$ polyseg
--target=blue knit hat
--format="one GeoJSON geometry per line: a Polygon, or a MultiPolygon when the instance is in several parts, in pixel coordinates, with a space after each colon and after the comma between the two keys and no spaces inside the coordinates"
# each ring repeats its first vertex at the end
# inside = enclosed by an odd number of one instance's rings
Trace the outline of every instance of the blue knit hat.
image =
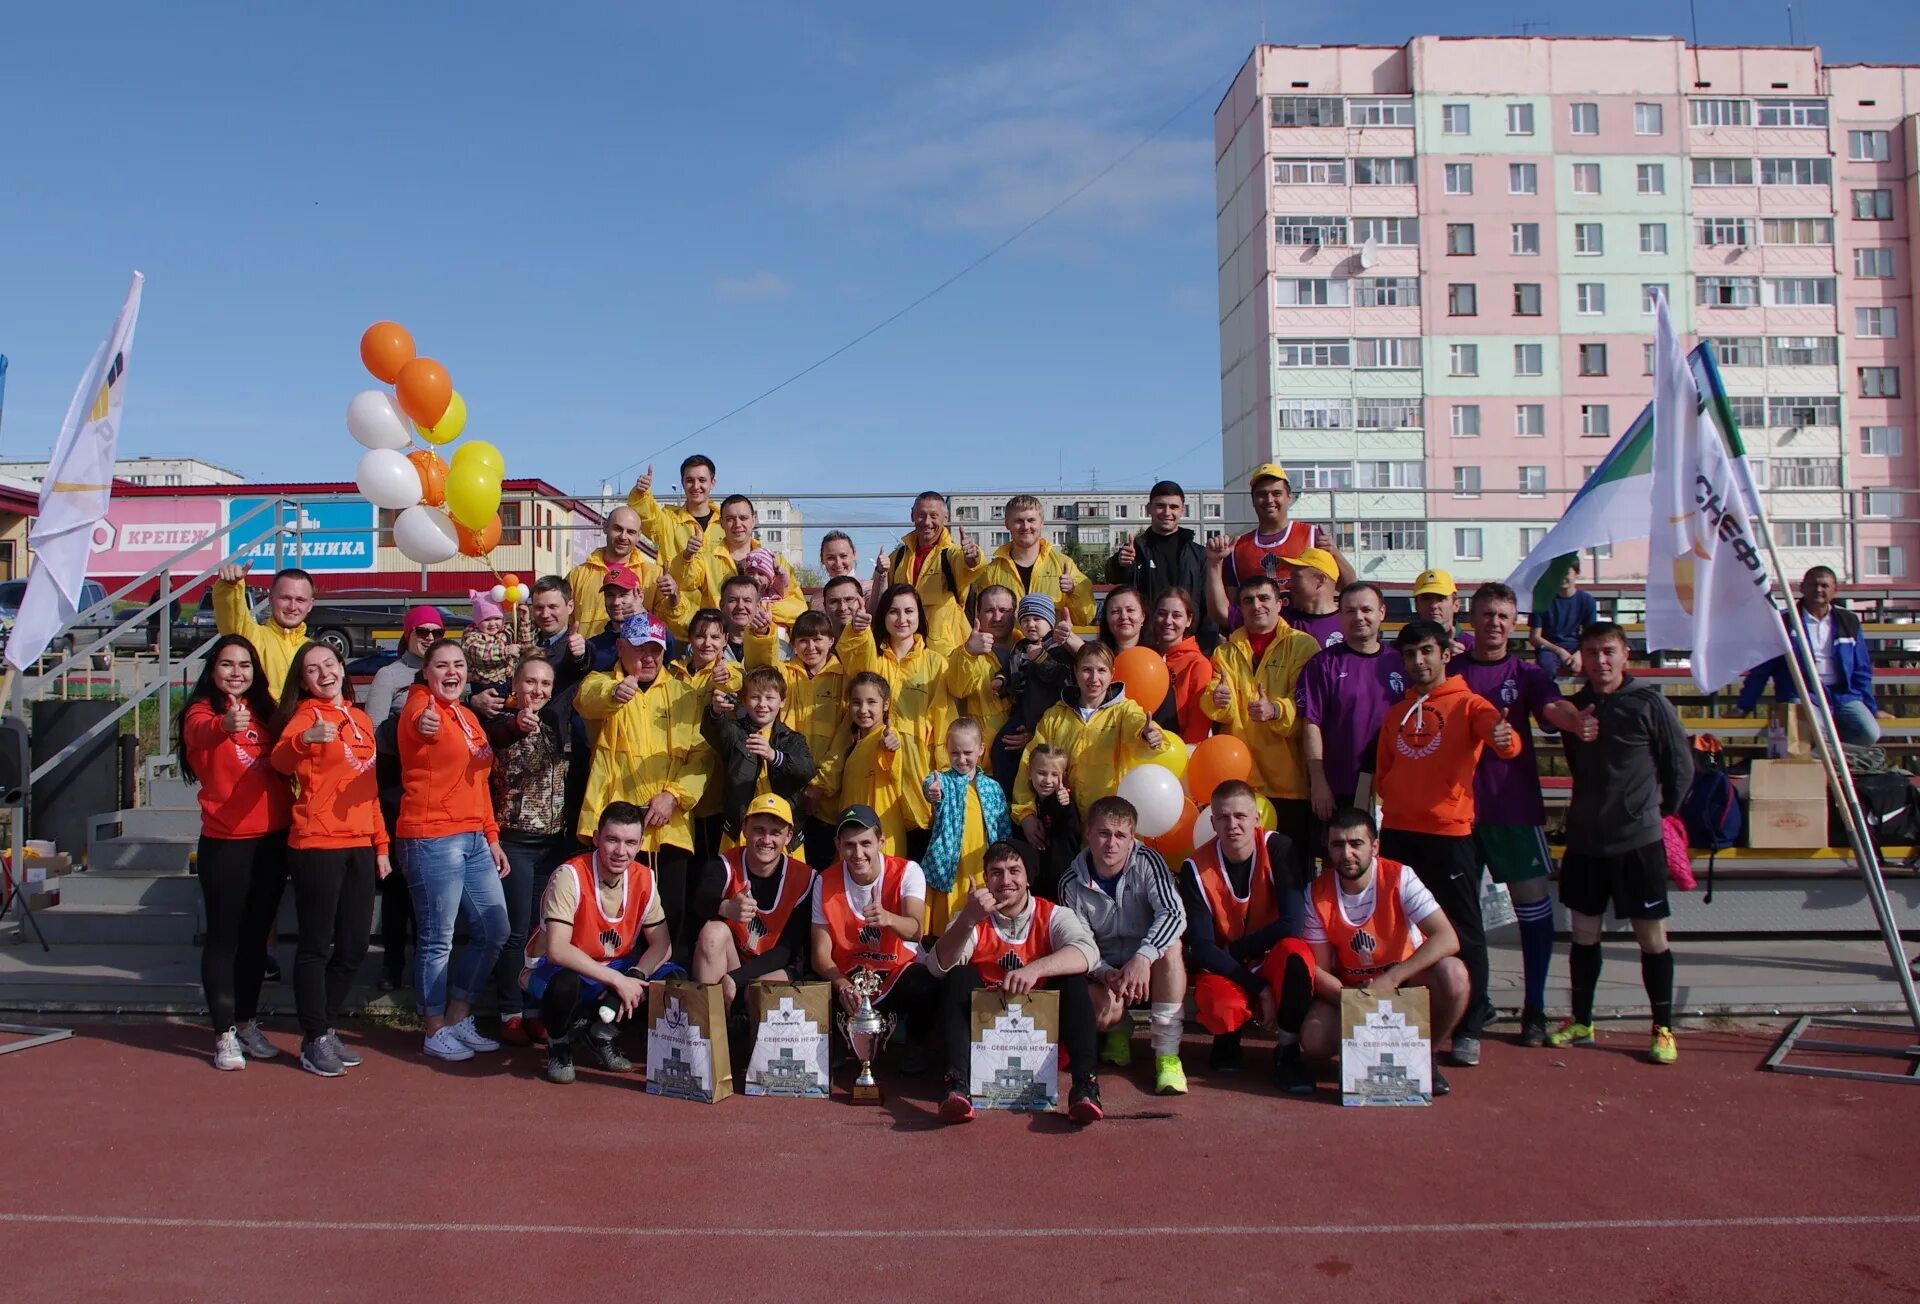
{"type": "Polygon", "coordinates": [[[1031,594],[1021,599],[1017,608],[1016,619],[1024,618],[1030,615],[1040,616],[1050,624],[1058,623],[1055,605],[1051,598],[1042,594],[1031,594]]]}

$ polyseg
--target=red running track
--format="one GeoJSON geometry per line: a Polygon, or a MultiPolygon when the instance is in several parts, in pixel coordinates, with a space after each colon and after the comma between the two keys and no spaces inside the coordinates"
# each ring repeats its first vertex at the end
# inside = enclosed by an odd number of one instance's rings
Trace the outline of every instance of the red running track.
{"type": "Polygon", "coordinates": [[[304,1075],[290,1056],[231,1075],[213,1072],[200,1028],[145,1023],[84,1028],[74,1040],[0,1059],[7,1127],[0,1154],[0,1298],[8,1301],[410,1299],[734,1299],[1363,1299],[1372,1301],[1863,1300],[1920,1295],[1920,1096],[1906,1088],[1764,1074],[1770,1031],[1683,1033],[1678,1066],[1646,1065],[1637,1028],[1584,1051],[1527,1051],[1489,1041],[1483,1067],[1453,1072],[1454,1094],[1427,1110],[1353,1110],[1277,1097],[1257,1074],[1218,1083],[1195,1071],[1192,1095],[1166,1100],[1143,1092],[1140,1069],[1103,1078],[1109,1120],[1083,1131],[1060,1119],[991,1114],[958,1129],[932,1122],[932,1081],[903,1083],[885,1108],[736,1097],[711,1107],[644,1096],[637,1081],[586,1073],[571,1088],[546,1085],[529,1050],[449,1066],[423,1059],[413,1035],[349,1033],[367,1061],[342,1081],[304,1075]]]}

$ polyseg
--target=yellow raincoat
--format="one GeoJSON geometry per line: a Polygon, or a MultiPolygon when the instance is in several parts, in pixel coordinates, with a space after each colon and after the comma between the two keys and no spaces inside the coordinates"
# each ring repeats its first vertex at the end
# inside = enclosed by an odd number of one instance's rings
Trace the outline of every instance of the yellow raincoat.
{"type": "MultiPolygon", "coordinates": [[[[952,794],[953,785],[949,783],[943,800],[964,800],[967,804],[963,823],[959,865],[952,887],[943,893],[930,882],[927,886],[925,929],[929,936],[943,932],[963,908],[970,891],[984,883],[984,856],[988,843],[985,823],[977,788],[972,783],[966,786],[964,796],[957,797],[952,794]]],[[[984,782],[992,782],[983,765],[980,777],[984,782]]]]}
{"type": "Polygon", "coordinates": [[[687,682],[664,671],[624,705],[615,701],[613,693],[625,676],[618,671],[590,673],[580,684],[574,707],[584,719],[599,724],[578,830],[583,840],[592,839],[602,810],[611,801],[624,800],[643,807],[662,791],[673,793],[677,805],[671,820],[658,830],[647,830],[646,850],[667,846],[693,850],[691,814],[708,791],[713,755],[700,733],[705,701],[687,682]]]}
{"type": "MultiPolygon", "coordinates": [[[[572,592],[576,623],[582,635],[591,638],[604,631],[608,622],[603,593],[608,567],[604,547],[594,549],[585,561],[571,570],[567,578],[572,592]]],[[[624,564],[637,576],[640,585],[638,596],[645,610],[659,617],[676,639],[686,638],[687,624],[697,607],[683,586],[675,603],[661,602],[655,588],[663,571],[659,564],[635,551],[624,564]]]]}
{"type": "Polygon", "coordinates": [[[1012,544],[1001,545],[971,586],[975,591],[994,584],[1004,585],[1020,598],[1033,594],[1049,597],[1055,604],[1056,612],[1070,615],[1073,626],[1081,630],[1092,629],[1095,617],[1095,595],[1093,583],[1067,553],[1055,548],[1044,538],[1038,542],[1038,552],[1031,571],[1031,586],[1023,584],[1014,558],[1012,544]],[[1060,583],[1062,574],[1071,575],[1074,587],[1071,594],[1062,594],[1060,583]]]}
{"type": "Polygon", "coordinates": [[[945,657],[917,637],[905,659],[896,656],[890,645],[882,652],[868,632],[856,631],[850,625],[841,632],[836,651],[849,684],[854,676],[869,671],[879,674],[889,684],[891,717],[899,728],[910,725],[929,739],[928,755],[934,768],[946,765],[945,730],[951,718],[952,702],[942,683],[948,666],[945,657]]]}
{"type": "Polygon", "coordinates": [[[1294,693],[1301,669],[1320,648],[1317,640],[1282,623],[1256,669],[1253,664],[1250,636],[1243,627],[1218,646],[1212,658],[1217,676],[1223,676],[1233,695],[1225,709],[1216,705],[1211,684],[1200,697],[1206,716],[1223,726],[1222,731],[1242,740],[1253,756],[1252,784],[1258,792],[1270,798],[1304,799],[1310,793],[1301,744],[1301,721],[1294,693]],[[1247,713],[1262,687],[1277,713],[1271,721],[1254,722],[1247,713]]]}
{"type": "MultiPolygon", "coordinates": [[[[627,503],[640,517],[643,531],[654,541],[659,558],[667,562],[681,555],[691,537],[701,528],[691,513],[682,505],[669,506],[660,503],[650,492],[630,491],[627,503]]],[[[724,532],[720,524],[718,503],[709,500],[711,512],[704,534],[707,549],[724,547],[724,532]]]]}
{"type": "Polygon", "coordinates": [[[894,751],[882,746],[887,729],[879,726],[860,739],[853,739],[850,721],[843,722],[832,751],[838,762],[831,777],[832,789],[822,787],[827,806],[836,811],[858,803],[870,806],[880,818],[885,854],[907,856],[906,838],[911,831],[928,826],[931,812],[924,793],[925,776],[931,769],[930,755],[931,739],[923,727],[895,718],[891,726],[902,744],[894,751]]]}
{"type": "MultiPolygon", "coordinates": [[[[719,607],[721,587],[732,576],[742,573],[737,562],[727,550],[723,534],[717,546],[710,538],[707,545],[697,557],[689,559],[677,551],[668,562],[669,570],[695,609],[702,607],[719,607]]],[[[787,583],[786,594],[773,602],[771,611],[773,622],[778,626],[788,626],[807,609],[807,597],[784,558],[775,552],[776,562],[787,583]]],[[[765,546],[757,537],[752,540],[752,547],[760,548],[765,546]]]]}
{"type": "Polygon", "coordinates": [[[1084,719],[1079,707],[1064,701],[1048,709],[1037,724],[1021,760],[1012,800],[1012,817],[1016,823],[1035,813],[1035,799],[1029,776],[1031,754],[1036,746],[1049,743],[1069,753],[1068,784],[1084,821],[1094,801],[1116,792],[1122,773],[1176,742],[1172,734],[1162,730],[1161,748],[1151,748],[1141,736],[1150,721],[1142,707],[1124,696],[1121,684],[1112,684],[1107,702],[1084,719]]]}
{"type": "Polygon", "coordinates": [[[309,639],[305,622],[289,631],[271,620],[264,624],[256,621],[252,613],[245,580],[231,583],[217,580],[213,587],[213,608],[218,632],[223,635],[238,634],[248,639],[255,649],[270,692],[277,702],[284,694],[286,677],[296,652],[309,639]]]}
{"type": "Polygon", "coordinates": [[[950,718],[971,717],[980,723],[983,733],[983,767],[991,770],[989,759],[994,738],[1006,721],[1010,712],[1010,703],[994,686],[994,680],[1003,674],[999,657],[992,651],[977,656],[969,653],[963,643],[948,655],[941,686],[949,701],[950,718]]]}
{"type": "Polygon", "coordinates": [[[964,610],[964,600],[982,567],[968,564],[964,550],[945,530],[916,571],[915,533],[909,532],[890,556],[889,583],[912,583],[920,593],[927,618],[927,641],[942,654],[964,643],[971,629],[964,610]]]}

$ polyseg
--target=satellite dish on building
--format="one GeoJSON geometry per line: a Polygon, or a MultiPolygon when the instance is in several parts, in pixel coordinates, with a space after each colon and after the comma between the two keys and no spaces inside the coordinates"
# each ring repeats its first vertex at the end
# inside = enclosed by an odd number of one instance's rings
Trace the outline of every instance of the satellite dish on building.
{"type": "Polygon", "coordinates": [[[1359,252],[1359,264],[1362,270],[1371,268],[1376,261],[1378,245],[1374,238],[1369,237],[1362,245],[1359,252]]]}

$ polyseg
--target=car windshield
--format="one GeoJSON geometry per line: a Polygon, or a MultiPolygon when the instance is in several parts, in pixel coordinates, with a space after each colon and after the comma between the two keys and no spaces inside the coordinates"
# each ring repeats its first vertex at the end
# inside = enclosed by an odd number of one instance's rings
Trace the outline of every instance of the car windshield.
{"type": "Polygon", "coordinates": [[[0,613],[11,617],[17,613],[27,587],[27,581],[23,580],[0,581],[0,613]]]}

